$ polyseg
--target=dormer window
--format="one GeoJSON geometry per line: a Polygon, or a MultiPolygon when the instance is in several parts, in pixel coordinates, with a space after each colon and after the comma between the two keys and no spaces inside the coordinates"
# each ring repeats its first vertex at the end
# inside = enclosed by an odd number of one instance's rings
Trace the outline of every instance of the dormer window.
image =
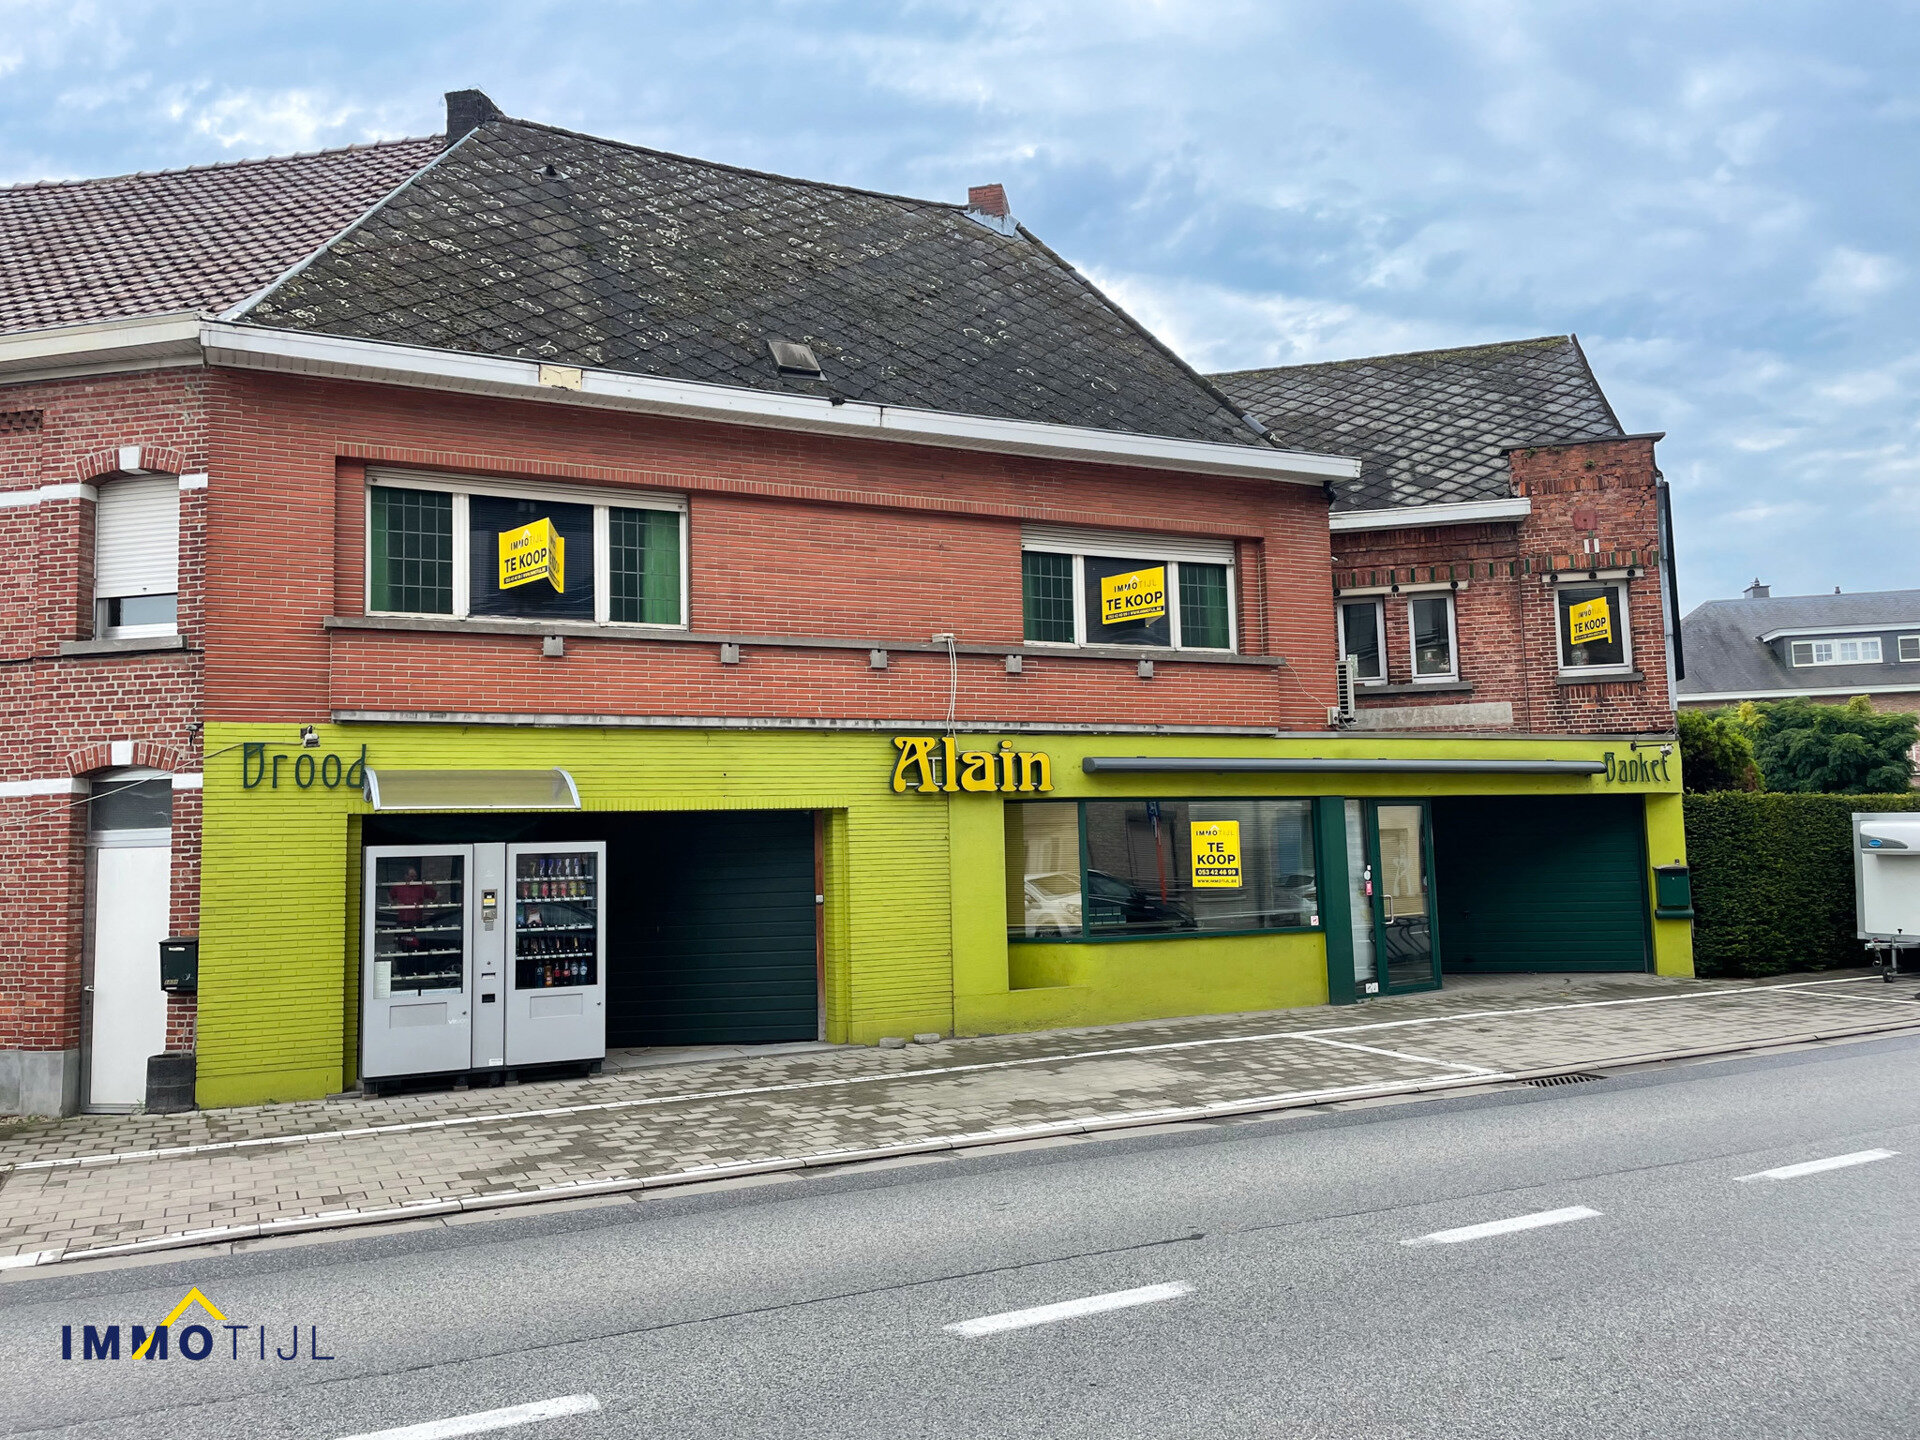
{"type": "Polygon", "coordinates": [[[1882,643],[1880,637],[1860,637],[1846,639],[1795,641],[1790,646],[1791,663],[1796,667],[1848,664],[1878,664],[1883,660],[1882,643]]]}

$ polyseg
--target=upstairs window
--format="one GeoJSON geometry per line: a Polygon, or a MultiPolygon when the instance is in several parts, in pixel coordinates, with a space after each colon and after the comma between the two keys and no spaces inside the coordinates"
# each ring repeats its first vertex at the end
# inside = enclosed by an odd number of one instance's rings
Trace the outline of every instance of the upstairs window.
{"type": "Polygon", "coordinates": [[[1920,635],[1907,635],[1898,637],[1898,659],[1903,662],[1920,662],[1920,635]]]}
{"type": "Polygon", "coordinates": [[[1417,682],[1457,679],[1454,602],[1451,593],[1430,596],[1417,596],[1409,601],[1409,630],[1411,639],[1413,679],[1417,682]]]}
{"type": "Polygon", "coordinates": [[[1232,542],[1074,531],[1052,527],[1029,527],[1023,535],[1022,574],[1024,637],[1028,643],[1233,651],[1236,626],[1232,542]]]}
{"type": "Polygon", "coordinates": [[[1555,594],[1561,672],[1570,675],[1630,672],[1632,657],[1625,582],[1601,581],[1561,584],[1555,594]]]}
{"type": "Polygon", "coordinates": [[[175,634],[177,625],[179,481],[170,476],[133,476],[107,480],[99,486],[95,512],[94,633],[97,638],[125,638],[175,634]]]}
{"type": "Polygon", "coordinates": [[[381,469],[369,476],[367,605],[370,613],[565,620],[585,623],[684,626],[686,517],[680,498],[505,484],[381,469]]]}
{"type": "Polygon", "coordinates": [[[1356,660],[1357,675],[1360,682],[1379,683],[1386,679],[1384,654],[1383,605],[1377,598],[1343,601],[1339,606],[1340,626],[1340,656],[1342,660],[1350,658],[1356,660]]]}
{"type": "MultiPolygon", "coordinates": [[[[1846,664],[1881,663],[1883,658],[1882,642],[1878,636],[1829,640],[1797,641],[1791,644],[1792,663],[1795,667],[1846,664]]],[[[1906,658],[1903,648],[1902,658],[1906,658]]]]}

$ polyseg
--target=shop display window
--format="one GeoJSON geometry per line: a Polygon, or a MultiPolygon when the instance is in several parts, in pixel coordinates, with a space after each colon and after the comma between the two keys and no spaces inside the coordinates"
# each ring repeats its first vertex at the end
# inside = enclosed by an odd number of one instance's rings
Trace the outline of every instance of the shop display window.
{"type": "Polygon", "coordinates": [[[1012,939],[1163,937],[1309,928],[1319,923],[1310,801],[1244,798],[1240,800],[1162,800],[1010,803],[1005,807],[1009,932],[1012,939]]]}
{"type": "Polygon", "coordinates": [[[1561,671],[1572,673],[1588,671],[1623,671],[1629,669],[1632,659],[1625,583],[1603,582],[1560,584],[1555,593],[1561,671]]]}

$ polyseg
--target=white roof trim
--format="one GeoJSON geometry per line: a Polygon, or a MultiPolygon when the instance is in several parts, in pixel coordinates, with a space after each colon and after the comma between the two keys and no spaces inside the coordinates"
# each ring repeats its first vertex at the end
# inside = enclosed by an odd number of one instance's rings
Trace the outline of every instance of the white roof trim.
{"type": "Polygon", "coordinates": [[[43,376],[84,373],[115,368],[142,368],[165,364],[194,363],[200,360],[201,317],[192,311],[46,328],[0,336],[0,376],[24,379],[43,376]]]}
{"type": "Polygon", "coordinates": [[[722,386],[590,368],[581,370],[579,389],[540,384],[541,362],[207,321],[200,336],[208,363],[548,401],[821,434],[1312,485],[1359,476],[1357,459],[854,402],[837,404],[815,396],[722,386]]]}
{"type": "Polygon", "coordinates": [[[1904,684],[1856,683],[1829,687],[1758,690],[1749,689],[1726,692],[1692,692],[1676,689],[1674,696],[1675,702],[1729,702],[1751,700],[1758,702],[1790,697],[1813,698],[1823,696],[1847,696],[1899,693],[1920,693],[1920,684],[1904,684]]]}
{"type": "Polygon", "coordinates": [[[1531,514],[1531,501],[1527,496],[1501,499],[1335,512],[1330,515],[1329,528],[1334,532],[1454,525],[1523,519],[1531,514]]]}
{"type": "Polygon", "coordinates": [[[1920,616],[1903,621],[1867,622],[1841,626],[1782,628],[1766,632],[1756,637],[1760,642],[1767,643],[1777,639],[1826,636],[1856,636],[1860,638],[1880,638],[1888,632],[1909,631],[1920,625],[1920,616]]]}

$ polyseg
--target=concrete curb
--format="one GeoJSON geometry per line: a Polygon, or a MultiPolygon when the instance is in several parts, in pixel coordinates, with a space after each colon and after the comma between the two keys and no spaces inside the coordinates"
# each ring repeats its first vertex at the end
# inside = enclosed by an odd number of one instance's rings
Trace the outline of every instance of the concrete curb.
{"type": "Polygon", "coordinates": [[[1207,1106],[1131,1112],[933,1137],[884,1146],[791,1157],[772,1157],[639,1177],[615,1177],[478,1196],[429,1200],[365,1211],[345,1210],[198,1230],[82,1250],[30,1252],[0,1259],[0,1275],[74,1262],[112,1260],[268,1237],[393,1224],[448,1214],[532,1207],[593,1196],[646,1193],[719,1180],[767,1174],[791,1174],[916,1155],[959,1152],[1028,1140],[1111,1133],[1175,1123],[1327,1107],[1346,1101],[1503,1087],[1576,1070],[1600,1070],[1752,1052],[1920,1028],[1920,1015],[1911,1020],[1819,1030],[1722,1045],[1604,1057],[1524,1070],[1491,1072],[1244,1099],[1207,1106]]]}

